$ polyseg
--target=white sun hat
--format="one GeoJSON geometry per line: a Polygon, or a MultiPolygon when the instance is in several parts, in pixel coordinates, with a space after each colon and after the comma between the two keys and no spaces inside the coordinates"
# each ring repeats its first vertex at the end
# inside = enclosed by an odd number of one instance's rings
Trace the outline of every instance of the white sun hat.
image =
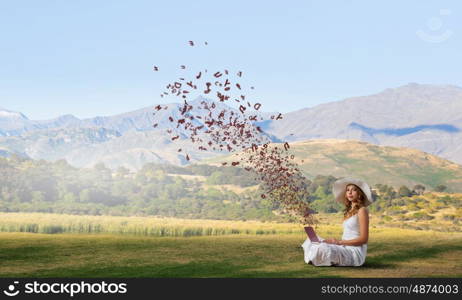
{"type": "Polygon", "coordinates": [[[365,182],[359,179],[349,178],[342,178],[344,179],[337,180],[333,185],[333,193],[337,202],[344,203],[344,201],[346,190],[347,185],[352,184],[356,185],[357,186],[362,190],[365,195],[367,199],[365,199],[364,203],[366,207],[372,203],[372,195],[371,190],[368,184],[365,182]]]}

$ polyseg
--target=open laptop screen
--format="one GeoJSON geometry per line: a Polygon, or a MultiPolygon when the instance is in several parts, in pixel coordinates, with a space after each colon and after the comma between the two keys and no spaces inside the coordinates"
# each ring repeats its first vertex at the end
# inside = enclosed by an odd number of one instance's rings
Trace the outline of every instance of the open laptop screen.
{"type": "Polygon", "coordinates": [[[321,242],[318,238],[314,230],[311,226],[306,226],[308,227],[304,227],[305,231],[307,234],[311,242],[319,242],[317,243],[321,242]]]}

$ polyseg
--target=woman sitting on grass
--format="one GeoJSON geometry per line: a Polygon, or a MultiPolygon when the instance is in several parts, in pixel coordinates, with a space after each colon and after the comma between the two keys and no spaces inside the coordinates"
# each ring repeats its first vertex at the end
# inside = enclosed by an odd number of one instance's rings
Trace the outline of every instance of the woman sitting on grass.
{"type": "Polygon", "coordinates": [[[371,191],[367,183],[360,180],[347,178],[336,181],[333,186],[333,192],[337,201],[341,203],[345,204],[343,227],[343,235],[341,241],[334,238],[324,239],[318,236],[321,243],[312,242],[308,238],[302,245],[304,252],[304,259],[306,263],[311,263],[316,266],[360,266],[364,264],[367,252],[367,246],[369,231],[369,215],[366,207],[372,202],[371,191]]]}

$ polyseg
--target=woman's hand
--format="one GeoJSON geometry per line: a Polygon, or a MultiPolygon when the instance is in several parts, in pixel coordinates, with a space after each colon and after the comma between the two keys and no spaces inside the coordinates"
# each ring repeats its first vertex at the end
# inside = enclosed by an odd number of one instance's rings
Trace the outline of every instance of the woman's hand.
{"type": "Polygon", "coordinates": [[[332,238],[328,238],[322,241],[329,244],[335,244],[336,240],[337,239],[332,238]]]}
{"type": "Polygon", "coordinates": [[[338,240],[334,238],[330,238],[323,240],[323,242],[330,244],[340,245],[340,240],[338,240]]]}

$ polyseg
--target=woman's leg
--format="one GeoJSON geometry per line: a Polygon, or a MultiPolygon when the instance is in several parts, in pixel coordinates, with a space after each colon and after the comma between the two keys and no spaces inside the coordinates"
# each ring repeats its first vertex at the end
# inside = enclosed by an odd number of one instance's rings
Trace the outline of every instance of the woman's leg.
{"type": "Polygon", "coordinates": [[[343,246],[335,245],[330,245],[331,250],[330,254],[331,256],[330,258],[332,265],[341,266],[355,266],[355,256],[354,252],[347,248],[343,246]]]}
{"type": "Polygon", "coordinates": [[[308,237],[301,246],[303,248],[304,254],[304,259],[305,263],[310,263],[310,253],[312,246],[312,244],[308,237]]]}
{"type": "Polygon", "coordinates": [[[316,266],[329,266],[333,265],[338,266],[355,266],[355,260],[353,251],[343,246],[325,243],[312,243],[308,256],[305,252],[305,262],[307,258],[316,266]]]}
{"type": "Polygon", "coordinates": [[[332,265],[331,259],[332,255],[332,252],[331,245],[326,243],[319,243],[318,242],[317,247],[313,247],[311,254],[311,260],[315,266],[328,266],[332,265]]]}

